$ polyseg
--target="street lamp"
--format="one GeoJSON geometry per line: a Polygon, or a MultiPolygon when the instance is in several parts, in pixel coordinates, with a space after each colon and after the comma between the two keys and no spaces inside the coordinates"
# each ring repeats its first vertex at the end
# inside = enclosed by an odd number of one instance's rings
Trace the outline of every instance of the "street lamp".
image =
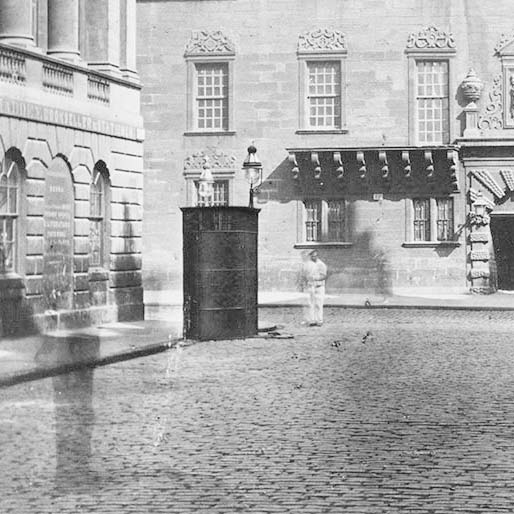
{"type": "Polygon", "coordinates": [[[199,200],[198,204],[201,206],[212,206],[214,193],[214,181],[212,173],[210,168],[209,163],[208,157],[205,157],[203,168],[201,175],[198,182],[198,192],[199,200]]]}
{"type": "Polygon", "coordinates": [[[254,207],[253,201],[254,193],[255,188],[259,186],[262,182],[262,164],[259,160],[256,153],[257,151],[256,146],[250,145],[247,150],[248,154],[246,158],[243,163],[243,170],[245,171],[245,175],[246,179],[250,185],[249,196],[249,207],[252,208],[254,207]]]}

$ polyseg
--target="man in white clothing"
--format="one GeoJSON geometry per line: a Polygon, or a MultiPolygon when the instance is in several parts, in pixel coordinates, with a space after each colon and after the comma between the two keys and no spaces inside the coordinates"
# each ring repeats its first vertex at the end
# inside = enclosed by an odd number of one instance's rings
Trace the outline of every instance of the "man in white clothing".
{"type": "Polygon", "coordinates": [[[323,306],[325,291],[325,281],[327,277],[327,267],[319,258],[316,250],[313,250],[310,254],[310,258],[305,267],[305,271],[308,294],[309,294],[309,326],[321,326],[323,322],[323,306]]]}

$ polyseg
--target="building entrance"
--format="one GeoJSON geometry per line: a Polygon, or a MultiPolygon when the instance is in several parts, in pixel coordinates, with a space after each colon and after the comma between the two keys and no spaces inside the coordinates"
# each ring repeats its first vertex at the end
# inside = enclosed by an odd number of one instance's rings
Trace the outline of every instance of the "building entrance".
{"type": "Polygon", "coordinates": [[[505,290],[514,290],[514,214],[509,215],[495,215],[491,216],[490,226],[493,245],[497,269],[498,289],[505,290]]]}

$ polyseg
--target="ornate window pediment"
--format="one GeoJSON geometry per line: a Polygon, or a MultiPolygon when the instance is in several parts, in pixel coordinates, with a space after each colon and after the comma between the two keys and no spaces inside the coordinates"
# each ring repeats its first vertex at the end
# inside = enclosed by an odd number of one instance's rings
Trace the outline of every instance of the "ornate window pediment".
{"type": "Polygon", "coordinates": [[[503,56],[514,56],[514,34],[501,34],[500,40],[497,44],[494,49],[496,55],[503,56]]]}
{"type": "Polygon", "coordinates": [[[445,32],[440,30],[434,26],[429,26],[417,33],[411,33],[408,38],[406,48],[406,52],[421,51],[446,51],[455,52],[456,44],[453,34],[450,32],[445,32]]]}
{"type": "Polygon", "coordinates": [[[326,28],[320,28],[307,31],[300,35],[298,41],[298,54],[321,53],[347,53],[347,48],[346,43],[345,34],[338,30],[326,28]]]}
{"type": "Polygon", "coordinates": [[[200,151],[195,153],[187,157],[184,162],[184,174],[196,174],[201,172],[205,167],[209,167],[213,172],[228,171],[233,173],[237,166],[237,158],[233,155],[229,155],[221,150],[212,149],[214,150],[200,151]]]}
{"type": "Polygon", "coordinates": [[[204,56],[235,56],[235,45],[222,31],[193,31],[193,33],[186,45],[185,52],[185,57],[204,56]]]}

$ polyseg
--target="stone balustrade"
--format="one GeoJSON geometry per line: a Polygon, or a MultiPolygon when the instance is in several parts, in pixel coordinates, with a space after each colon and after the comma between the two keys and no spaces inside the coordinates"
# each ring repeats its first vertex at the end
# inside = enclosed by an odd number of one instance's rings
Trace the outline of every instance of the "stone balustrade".
{"type": "Polygon", "coordinates": [[[24,84],[26,80],[26,66],[25,57],[14,51],[0,47],[0,80],[18,84],[24,84]]]}
{"type": "Polygon", "coordinates": [[[88,90],[87,95],[90,100],[99,102],[105,104],[110,104],[110,84],[107,80],[94,76],[88,76],[88,90]]]}
{"type": "MultiPolygon", "coordinates": [[[[0,44],[0,92],[5,92],[4,98],[14,98],[20,95],[13,90],[5,89],[15,85],[24,85],[24,91],[34,91],[34,99],[36,94],[47,93],[48,97],[43,103],[72,111],[88,111],[87,104],[95,103],[100,109],[104,108],[114,112],[120,112],[128,116],[139,116],[140,102],[140,86],[133,81],[92,70],[85,64],[62,61],[29,49],[0,44]],[[74,103],[62,104],[64,98],[68,98],[74,103]]],[[[24,94],[25,99],[31,96],[24,94]]]]}
{"type": "Polygon", "coordinates": [[[43,66],[43,72],[42,83],[45,90],[59,94],[61,94],[73,96],[74,88],[74,75],[72,71],[60,65],[45,63],[43,66]]]}

